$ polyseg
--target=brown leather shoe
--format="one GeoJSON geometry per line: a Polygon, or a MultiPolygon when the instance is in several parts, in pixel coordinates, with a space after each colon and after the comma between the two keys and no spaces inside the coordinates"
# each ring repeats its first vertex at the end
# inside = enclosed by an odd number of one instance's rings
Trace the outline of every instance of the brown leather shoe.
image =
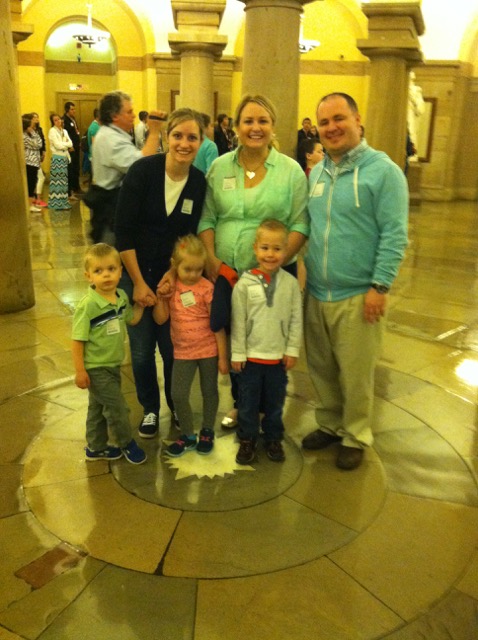
{"type": "Polygon", "coordinates": [[[341,437],[330,434],[320,429],[317,429],[303,438],[302,443],[302,448],[313,450],[317,450],[325,448],[332,444],[341,440],[341,437]]]}
{"type": "Polygon", "coordinates": [[[352,470],[357,468],[361,465],[363,457],[364,451],[363,449],[356,448],[340,445],[338,455],[336,461],[336,466],[343,470],[352,470]]]}
{"type": "Polygon", "coordinates": [[[240,446],[236,456],[236,461],[238,464],[247,465],[251,463],[255,459],[257,444],[256,440],[250,440],[240,439],[240,446]]]}
{"type": "Polygon", "coordinates": [[[283,462],[285,459],[285,454],[282,445],[281,441],[273,441],[265,443],[265,446],[267,455],[270,460],[276,462],[283,462]]]}

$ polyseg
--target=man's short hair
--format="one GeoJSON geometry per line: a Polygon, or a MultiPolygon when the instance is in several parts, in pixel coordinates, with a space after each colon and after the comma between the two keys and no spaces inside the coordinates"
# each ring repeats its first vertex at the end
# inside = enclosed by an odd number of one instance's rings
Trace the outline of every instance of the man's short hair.
{"type": "Polygon", "coordinates": [[[68,113],[70,109],[73,105],[74,108],[75,104],[76,103],[69,101],[65,103],[65,113],[68,113]]]}
{"type": "Polygon", "coordinates": [[[138,115],[140,121],[145,121],[148,117],[148,112],[144,110],[141,110],[138,115]]]}
{"type": "Polygon", "coordinates": [[[228,115],[224,113],[222,113],[217,116],[217,122],[219,126],[221,125],[222,121],[226,118],[228,118],[228,115]]]}
{"type": "Polygon", "coordinates": [[[355,100],[348,94],[341,92],[333,92],[326,95],[319,101],[318,106],[325,101],[331,98],[338,97],[342,97],[347,103],[353,113],[358,113],[359,111],[358,106],[355,100]]]}
{"type": "Polygon", "coordinates": [[[119,114],[123,107],[123,103],[126,101],[131,101],[131,96],[121,91],[113,91],[104,95],[100,102],[99,109],[101,123],[106,125],[113,123],[113,117],[119,114]]]}

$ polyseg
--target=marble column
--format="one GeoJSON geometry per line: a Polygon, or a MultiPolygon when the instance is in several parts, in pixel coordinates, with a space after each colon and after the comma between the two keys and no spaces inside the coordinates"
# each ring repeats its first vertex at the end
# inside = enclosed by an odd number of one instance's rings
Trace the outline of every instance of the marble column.
{"type": "Polygon", "coordinates": [[[2,99],[0,103],[0,115],[2,122],[9,124],[0,128],[0,190],[2,201],[0,209],[0,235],[2,246],[0,253],[0,314],[19,311],[32,307],[35,303],[29,242],[28,219],[29,213],[19,100],[17,59],[15,45],[33,33],[33,26],[21,24],[18,11],[12,11],[12,21],[10,13],[11,6],[17,8],[19,3],[12,4],[7,0],[0,0],[0,58],[3,62],[0,66],[0,85],[2,89],[2,99]]]}
{"type": "Polygon", "coordinates": [[[227,37],[217,33],[222,15],[225,8],[226,0],[172,0],[172,4],[174,19],[178,32],[168,34],[169,42],[172,52],[180,57],[181,65],[179,106],[190,107],[214,117],[213,65],[215,60],[219,59],[227,43],[227,37]]]}
{"type": "Polygon", "coordinates": [[[369,37],[357,41],[357,48],[371,60],[370,85],[365,136],[370,145],[386,152],[399,166],[404,167],[406,146],[409,69],[422,63],[422,56],[418,36],[424,34],[424,24],[419,1],[415,2],[384,2],[362,3],[362,10],[369,19],[369,37]]]}
{"type": "Polygon", "coordinates": [[[238,0],[245,4],[245,33],[242,90],[243,94],[264,94],[275,104],[278,113],[276,133],[280,151],[295,158],[295,149],[297,142],[297,130],[300,58],[299,50],[300,20],[304,5],[315,0],[238,0]]]}

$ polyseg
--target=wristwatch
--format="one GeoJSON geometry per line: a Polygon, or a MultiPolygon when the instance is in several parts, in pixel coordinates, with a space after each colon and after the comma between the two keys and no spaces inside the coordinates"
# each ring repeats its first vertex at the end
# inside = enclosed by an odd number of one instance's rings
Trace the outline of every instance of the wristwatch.
{"type": "Polygon", "coordinates": [[[380,294],[385,294],[389,292],[389,287],[388,287],[385,285],[377,283],[372,283],[371,286],[373,288],[380,294]]]}

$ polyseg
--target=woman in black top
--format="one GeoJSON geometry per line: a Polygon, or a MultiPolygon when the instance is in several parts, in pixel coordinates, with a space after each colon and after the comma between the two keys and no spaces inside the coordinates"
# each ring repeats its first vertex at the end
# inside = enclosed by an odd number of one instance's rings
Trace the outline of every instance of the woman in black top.
{"type": "Polygon", "coordinates": [[[152,316],[152,308],[156,302],[156,286],[169,267],[173,246],[178,237],[191,233],[196,233],[205,195],[206,185],[204,174],[192,165],[203,138],[203,127],[200,115],[191,109],[178,109],[171,114],[167,127],[168,152],[143,158],[135,162],[130,168],[124,179],[120,192],[116,215],[116,244],[125,267],[120,285],[134,301],[144,307],[143,318],[139,324],[128,328],[131,350],[133,371],[138,399],[143,408],[144,416],[139,428],[139,435],[150,439],[158,433],[160,401],[155,356],[157,344],[162,358],[167,403],[174,416],[174,408],[171,396],[171,378],[173,359],[173,349],[170,336],[169,322],[162,325],[156,324],[152,316]]]}

